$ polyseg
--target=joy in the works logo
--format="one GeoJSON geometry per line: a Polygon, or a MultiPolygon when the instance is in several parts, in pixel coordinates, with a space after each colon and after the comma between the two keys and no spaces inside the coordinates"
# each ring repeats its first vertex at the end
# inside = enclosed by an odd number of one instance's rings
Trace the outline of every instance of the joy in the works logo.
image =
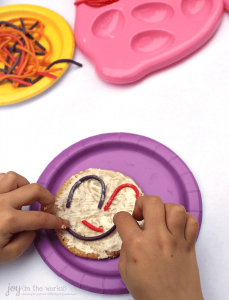
{"type": "Polygon", "coordinates": [[[5,296],[11,296],[9,295],[13,293],[17,296],[20,296],[22,290],[24,292],[26,291],[30,291],[30,288],[25,286],[24,284],[23,286],[11,285],[9,283],[7,291],[5,294],[5,296]]]}
{"type": "Polygon", "coordinates": [[[67,287],[65,286],[57,286],[59,285],[53,286],[47,286],[43,287],[36,285],[29,286],[23,285],[11,285],[9,282],[5,296],[9,297],[13,295],[19,296],[23,296],[30,295],[28,296],[39,295],[50,295],[55,293],[55,295],[61,294],[66,295],[67,289],[67,287]]]}

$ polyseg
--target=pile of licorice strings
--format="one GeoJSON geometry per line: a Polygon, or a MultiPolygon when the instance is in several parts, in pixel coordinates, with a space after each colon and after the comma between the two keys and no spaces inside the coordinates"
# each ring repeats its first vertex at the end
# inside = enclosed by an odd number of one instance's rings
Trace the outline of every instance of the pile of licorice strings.
{"type": "Polygon", "coordinates": [[[72,63],[82,68],[82,64],[69,59],[62,59],[51,62],[50,59],[53,51],[53,47],[51,41],[44,33],[45,26],[40,21],[33,18],[16,18],[8,21],[0,21],[0,64],[4,67],[0,69],[0,83],[7,81],[11,83],[14,88],[19,87],[31,86],[39,81],[44,77],[48,77],[53,79],[57,79],[57,75],[51,74],[64,69],[61,68],[51,68],[58,63],[72,63]],[[46,40],[47,48],[41,44],[41,39],[46,40]]]}

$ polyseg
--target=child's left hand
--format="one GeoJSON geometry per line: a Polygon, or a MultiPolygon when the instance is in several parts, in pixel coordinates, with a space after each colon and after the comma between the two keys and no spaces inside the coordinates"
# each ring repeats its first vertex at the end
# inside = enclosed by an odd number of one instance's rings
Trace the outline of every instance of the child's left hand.
{"type": "Polygon", "coordinates": [[[69,227],[69,221],[60,218],[50,214],[55,202],[55,198],[48,190],[36,183],[30,184],[27,179],[14,172],[9,172],[0,174],[0,263],[3,263],[11,261],[15,259],[21,255],[33,241],[36,235],[35,230],[42,228],[51,229],[59,229],[63,228],[65,229],[69,227]],[[25,211],[21,210],[22,207],[35,203],[37,200],[41,205],[41,211],[25,211]]]}

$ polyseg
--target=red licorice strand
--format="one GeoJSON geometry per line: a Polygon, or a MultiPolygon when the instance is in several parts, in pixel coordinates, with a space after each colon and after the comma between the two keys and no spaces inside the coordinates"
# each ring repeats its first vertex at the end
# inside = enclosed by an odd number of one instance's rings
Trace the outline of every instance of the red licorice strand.
{"type": "Polygon", "coordinates": [[[75,5],[79,5],[84,3],[85,4],[92,7],[100,7],[112,4],[119,1],[120,0],[79,0],[74,3],[75,5]]]}
{"type": "Polygon", "coordinates": [[[57,79],[57,76],[54,75],[49,73],[43,72],[37,72],[36,74],[38,75],[45,76],[50,78],[57,79]]]}
{"type": "MultiPolygon", "coordinates": [[[[49,77],[55,79],[57,79],[57,76],[50,74],[47,72],[36,72],[37,76],[38,75],[49,77]]],[[[13,61],[14,62],[16,61],[15,57],[5,48],[7,47],[3,47],[4,50],[13,61]]],[[[52,71],[62,70],[62,68],[58,69],[52,71]]],[[[29,70],[25,68],[24,71],[26,72],[29,70]]],[[[18,69],[17,68],[16,74],[18,73],[18,69]]]]}
{"type": "MultiPolygon", "coordinates": [[[[24,85],[28,86],[32,86],[32,84],[28,82],[26,82],[20,79],[12,78],[10,79],[14,81],[15,81],[24,85]]],[[[0,76],[5,76],[5,74],[0,73],[0,76]]]]}
{"type": "MultiPolygon", "coordinates": [[[[0,34],[0,37],[10,37],[14,39],[23,47],[22,41],[19,38],[12,34],[8,33],[2,33],[4,34],[0,34]]],[[[16,72],[16,74],[18,74],[24,62],[25,57],[25,53],[23,50],[22,53],[20,61],[18,68],[16,72]]],[[[6,50],[7,52],[5,53],[9,52],[6,48],[6,50]]],[[[16,60],[15,57],[14,59],[16,60]]],[[[4,46],[3,48],[5,48],[4,46]]]]}
{"type": "MultiPolygon", "coordinates": [[[[6,47],[3,47],[3,49],[12,60],[14,63],[16,60],[16,58],[10,53],[6,47]]],[[[18,74],[18,71],[19,73],[21,66],[22,68],[23,63],[22,58],[20,62],[20,63],[16,71],[16,74],[18,74]]],[[[24,55],[24,52],[23,53],[24,55]]]]}
{"type": "Polygon", "coordinates": [[[94,231],[99,232],[103,232],[103,229],[101,228],[99,228],[91,224],[85,220],[83,220],[82,223],[86,226],[94,231]]]}
{"type": "MultiPolygon", "coordinates": [[[[0,34],[0,37],[10,37],[18,41],[18,42],[21,46],[22,47],[23,47],[23,43],[22,42],[19,38],[14,35],[7,33],[9,34],[0,34]]],[[[22,54],[18,68],[16,72],[16,74],[18,74],[24,62],[25,54],[23,50],[22,53],[22,54]]],[[[6,50],[8,51],[7,48],[6,50]]]]}
{"type": "Polygon", "coordinates": [[[137,199],[141,196],[140,195],[138,188],[135,185],[131,184],[125,184],[121,185],[115,189],[115,190],[111,196],[109,200],[105,206],[104,209],[104,211],[107,211],[109,207],[113,201],[115,197],[121,189],[126,188],[128,187],[133,189],[135,191],[136,195],[136,199],[137,199]]]}

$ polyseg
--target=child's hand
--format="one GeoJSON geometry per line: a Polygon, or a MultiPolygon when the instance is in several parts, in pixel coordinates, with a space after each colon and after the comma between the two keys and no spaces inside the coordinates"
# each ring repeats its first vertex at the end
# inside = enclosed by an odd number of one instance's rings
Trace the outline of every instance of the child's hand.
{"type": "Polygon", "coordinates": [[[36,234],[35,230],[40,228],[53,229],[60,229],[63,225],[69,228],[69,221],[60,218],[50,214],[55,201],[54,197],[48,190],[37,184],[31,184],[23,177],[13,172],[9,172],[6,174],[0,174],[0,263],[8,262],[15,259],[21,255],[31,243],[34,239],[36,234]],[[37,201],[39,201],[42,205],[41,210],[46,212],[30,211],[21,211],[22,206],[31,205],[37,201]]]}
{"type": "Polygon", "coordinates": [[[119,269],[124,282],[132,295],[137,300],[203,300],[199,274],[195,251],[195,243],[198,232],[198,221],[190,214],[186,212],[183,206],[171,204],[164,204],[160,198],[155,196],[145,196],[139,198],[136,202],[135,208],[132,216],[125,212],[120,212],[115,215],[114,222],[121,237],[123,242],[120,256],[119,269]],[[145,223],[143,229],[140,229],[135,219],[139,221],[144,219],[145,223]]]}

